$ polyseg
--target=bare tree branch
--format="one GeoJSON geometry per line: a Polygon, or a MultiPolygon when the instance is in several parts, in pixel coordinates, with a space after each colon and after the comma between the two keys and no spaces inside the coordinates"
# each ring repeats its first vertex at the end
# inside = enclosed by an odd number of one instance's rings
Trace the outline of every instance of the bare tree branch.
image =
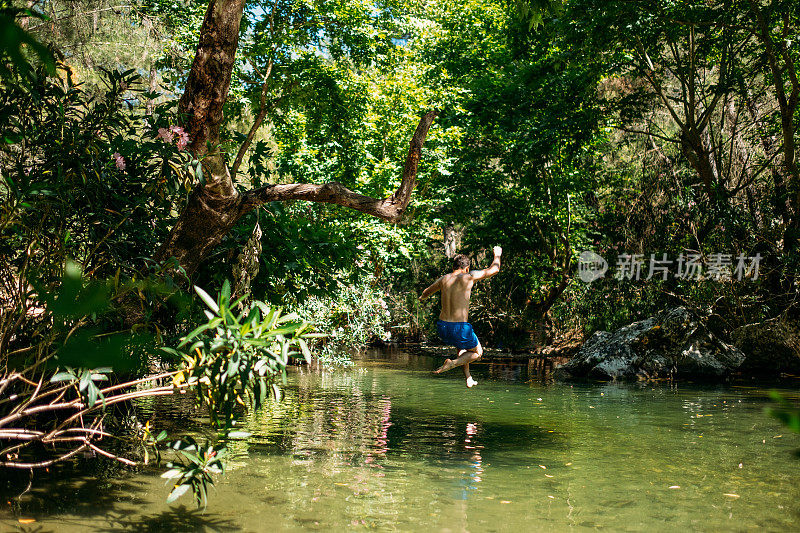
{"type": "Polygon", "coordinates": [[[268,110],[266,103],[266,96],[268,92],[269,84],[269,79],[273,66],[273,59],[270,58],[263,80],[262,88],[259,100],[259,112],[254,121],[249,131],[245,140],[240,147],[230,172],[232,178],[235,179],[239,168],[245,155],[251,144],[255,134],[263,122],[268,110]]]}
{"type": "Polygon", "coordinates": [[[243,195],[240,213],[245,213],[256,207],[272,201],[302,200],[335,204],[354,209],[377,217],[390,222],[398,222],[410,202],[411,194],[417,183],[416,177],[423,144],[429,130],[439,111],[433,110],[425,114],[421,119],[411,140],[409,152],[406,161],[400,186],[390,197],[377,199],[354,192],[338,182],[332,182],[321,184],[274,184],[250,191],[243,195]]]}

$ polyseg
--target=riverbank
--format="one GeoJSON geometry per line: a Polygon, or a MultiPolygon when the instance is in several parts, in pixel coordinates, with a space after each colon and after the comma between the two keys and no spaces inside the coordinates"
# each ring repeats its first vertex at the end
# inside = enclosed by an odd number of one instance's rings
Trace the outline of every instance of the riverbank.
{"type": "MultiPolygon", "coordinates": [[[[546,379],[559,379],[558,371],[554,377],[553,371],[568,364],[580,352],[582,345],[578,344],[564,347],[557,347],[535,352],[512,352],[495,348],[484,348],[484,354],[480,361],[473,364],[498,363],[514,363],[523,364],[529,367],[529,372],[534,372],[546,379]]],[[[740,371],[734,371],[716,379],[709,379],[708,376],[686,374],[670,378],[662,376],[642,377],[632,381],[681,381],[692,382],[727,381],[733,383],[751,382],[766,385],[772,384],[789,386],[800,385],[800,373],[779,371],[770,372],[755,371],[750,367],[740,371]]],[[[434,343],[422,342],[420,343],[401,343],[389,345],[386,350],[400,350],[417,355],[431,356],[438,360],[453,356],[453,347],[434,343]]],[[[614,380],[611,376],[591,376],[587,374],[570,379],[604,382],[614,380]]]]}

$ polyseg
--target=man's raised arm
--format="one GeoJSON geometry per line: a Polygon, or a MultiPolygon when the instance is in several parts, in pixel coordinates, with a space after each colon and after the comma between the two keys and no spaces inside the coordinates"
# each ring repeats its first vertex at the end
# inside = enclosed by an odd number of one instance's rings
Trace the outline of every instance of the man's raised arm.
{"type": "Polygon", "coordinates": [[[470,271],[470,275],[476,280],[480,280],[489,278],[497,274],[500,270],[500,258],[502,254],[502,248],[498,246],[493,247],[494,259],[491,265],[487,269],[470,271]]]}
{"type": "Polygon", "coordinates": [[[418,299],[421,301],[425,299],[434,293],[440,290],[441,286],[441,282],[442,278],[441,277],[435,281],[435,282],[425,289],[418,299]]]}

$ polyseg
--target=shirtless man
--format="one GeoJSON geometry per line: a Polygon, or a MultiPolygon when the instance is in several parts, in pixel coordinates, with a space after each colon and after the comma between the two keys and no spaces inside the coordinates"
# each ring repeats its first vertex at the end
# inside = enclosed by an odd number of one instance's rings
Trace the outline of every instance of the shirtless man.
{"type": "Polygon", "coordinates": [[[488,269],[469,271],[470,258],[460,253],[453,258],[453,272],[443,276],[423,291],[419,298],[420,302],[441,289],[441,311],[437,326],[438,335],[445,343],[453,345],[458,350],[454,360],[446,359],[443,365],[434,372],[438,374],[459,366],[463,366],[467,387],[472,387],[477,384],[470,374],[469,363],[479,359],[483,353],[483,349],[468,320],[468,309],[472,286],[475,281],[489,278],[499,273],[502,250],[501,246],[494,246],[494,260],[488,269]]]}

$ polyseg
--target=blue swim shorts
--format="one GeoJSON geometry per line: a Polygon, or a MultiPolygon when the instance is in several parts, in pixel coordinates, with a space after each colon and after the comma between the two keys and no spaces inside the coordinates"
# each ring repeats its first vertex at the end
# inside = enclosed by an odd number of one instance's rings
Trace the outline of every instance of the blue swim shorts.
{"type": "Polygon", "coordinates": [[[470,323],[466,322],[449,322],[439,319],[437,322],[437,332],[441,339],[446,343],[454,346],[458,349],[469,349],[478,346],[479,342],[470,323]]]}

